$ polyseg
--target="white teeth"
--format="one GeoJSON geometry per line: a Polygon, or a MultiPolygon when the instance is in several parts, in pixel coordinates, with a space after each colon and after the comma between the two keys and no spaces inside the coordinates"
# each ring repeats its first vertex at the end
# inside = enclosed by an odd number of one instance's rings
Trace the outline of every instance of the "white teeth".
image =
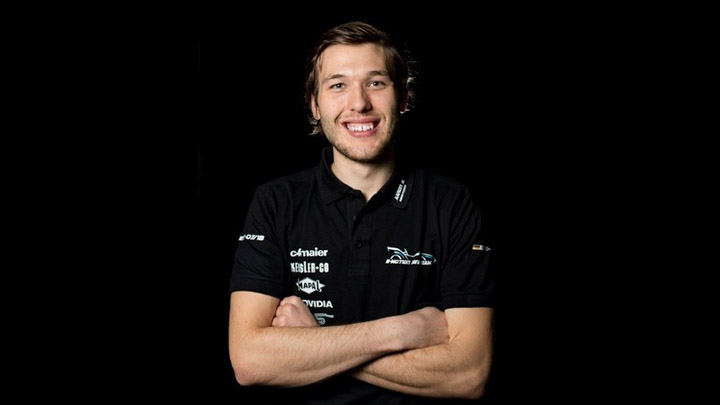
{"type": "Polygon", "coordinates": [[[347,123],[346,126],[350,131],[357,131],[355,132],[368,131],[374,129],[374,125],[371,121],[370,123],[365,123],[355,124],[347,123]]]}

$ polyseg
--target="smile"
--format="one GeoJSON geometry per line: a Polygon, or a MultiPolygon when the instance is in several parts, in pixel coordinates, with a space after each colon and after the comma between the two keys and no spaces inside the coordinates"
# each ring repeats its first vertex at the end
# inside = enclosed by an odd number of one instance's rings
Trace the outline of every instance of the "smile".
{"type": "Polygon", "coordinates": [[[374,120],[363,119],[365,120],[347,121],[342,124],[348,131],[349,134],[354,137],[368,137],[373,135],[378,129],[380,123],[380,119],[374,120]]]}
{"type": "Polygon", "coordinates": [[[347,129],[353,132],[361,132],[373,130],[375,126],[373,122],[368,122],[370,123],[346,123],[345,125],[347,129]]]}

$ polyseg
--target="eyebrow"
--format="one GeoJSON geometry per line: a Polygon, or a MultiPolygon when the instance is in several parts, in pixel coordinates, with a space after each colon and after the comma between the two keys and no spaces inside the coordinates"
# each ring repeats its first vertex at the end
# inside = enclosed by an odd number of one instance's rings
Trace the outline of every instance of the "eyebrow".
{"type": "MultiPolygon", "coordinates": [[[[388,72],[384,70],[372,70],[374,71],[369,71],[366,75],[366,77],[381,76],[389,76],[388,72]]],[[[322,83],[324,83],[328,81],[340,78],[344,78],[348,76],[341,74],[333,74],[323,79],[322,83]]]]}

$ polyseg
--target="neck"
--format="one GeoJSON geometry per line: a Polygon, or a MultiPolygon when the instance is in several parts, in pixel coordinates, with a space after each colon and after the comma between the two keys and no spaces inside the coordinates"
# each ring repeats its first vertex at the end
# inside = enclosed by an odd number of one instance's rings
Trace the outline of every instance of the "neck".
{"type": "Polygon", "coordinates": [[[395,158],[394,153],[390,153],[388,158],[378,162],[367,163],[354,161],[349,159],[333,148],[333,162],[331,166],[332,172],[338,179],[352,188],[361,191],[366,201],[369,201],[372,196],[379,191],[392,175],[395,165],[395,158]]]}

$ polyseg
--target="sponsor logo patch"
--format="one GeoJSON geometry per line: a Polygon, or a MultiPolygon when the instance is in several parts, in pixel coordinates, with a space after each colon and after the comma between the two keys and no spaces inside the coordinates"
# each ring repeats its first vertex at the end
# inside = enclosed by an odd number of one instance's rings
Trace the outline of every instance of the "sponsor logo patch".
{"type": "Polygon", "coordinates": [[[402,202],[405,194],[406,186],[405,181],[406,180],[402,179],[397,189],[394,197],[396,201],[401,202],[402,202]]]}
{"type": "Polygon", "coordinates": [[[319,249],[316,247],[308,250],[300,248],[290,251],[290,257],[324,257],[328,255],[328,250],[319,249]]]}
{"type": "Polygon", "coordinates": [[[310,294],[314,292],[322,292],[322,288],[326,286],[318,280],[314,280],[307,277],[297,281],[296,285],[300,291],[310,294]]]}
{"type": "Polygon", "coordinates": [[[318,324],[322,325],[326,324],[326,319],[329,318],[334,318],[334,315],[329,314],[325,313],[315,313],[313,314],[316,319],[318,323],[318,324]]]}
{"type": "Polygon", "coordinates": [[[401,249],[396,247],[386,246],[390,257],[386,260],[385,264],[396,265],[419,265],[426,266],[431,265],[437,260],[434,256],[428,253],[418,252],[414,254],[409,254],[407,249],[401,249]]]}
{"type": "Polygon", "coordinates": [[[306,305],[309,308],[334,308],[331,300],[314,300],[302,299],[302,300],[306,305]]]}
{"type": "Polygon", "coordinates": [[[301,262],[291,262],[290,265],[292,273],[317,273],[315,272],[324,273],[329,273],[329,263],[325,262],[319,263],[303,261],[301,262]]]}
{"type": "Polygon", "coordinates": [[[264,241],[265,237],[264,235],[248,234],[244,234],[239,237],[239,241],[264,241]]]}

